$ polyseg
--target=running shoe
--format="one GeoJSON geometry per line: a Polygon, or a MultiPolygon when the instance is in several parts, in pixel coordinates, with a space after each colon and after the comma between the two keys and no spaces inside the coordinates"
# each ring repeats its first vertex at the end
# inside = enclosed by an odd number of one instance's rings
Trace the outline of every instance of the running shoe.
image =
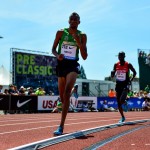
{"type": "Polygon", "coordinates": [[[125,117],[122,117],[119,121],[119,123],[123,123],[125,121],[125,117]]]}
{"type": "Polygon", "coordinates": [[[63,127],[59,126],[57,130],[52,133],[56,136],[58,136],[63,134],[63,127]]]}

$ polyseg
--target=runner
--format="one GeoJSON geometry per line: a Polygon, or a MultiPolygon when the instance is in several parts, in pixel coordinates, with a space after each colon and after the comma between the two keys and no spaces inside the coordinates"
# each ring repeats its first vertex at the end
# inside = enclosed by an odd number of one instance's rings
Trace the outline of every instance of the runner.
{"type": "Polygon", "coordinates": [[[80,16],[76,13],[75,12],[70,15],[69,20],[69,27],[59,31],[57,31],[56,35],[52,49],[52,53],[57,57],[57,60],[58,64],[56,70],[58,77],[58,86],[60,97],[62,102],[62,106],[61,121],[59,126],[57,130],[55,132],[54,130],[54,135],[59,135],[63,134],[64,125],[70,103],[70,101],[71,91],[76,81],[77,76],[80,72],[80,66],[78,62],[79,58],[79,50],[83,60],[86,60],[88,55],[87,52],[86,41],[87,43],[87,38],[86,34],[82,33],[81,31],[77,30],[78,26],[80,23],[80,16]],[[56,51],[57,45],[58,47],[58,51],[56,51]]]}
{"type": "Polygon", "coordinates": [[[125,53],[123,52],[119,52],[118,56],[119,62],[118,62],[114,64],[114,68],[112,72],[111,73],[111,77],[115,77],[114,76],[116,72],[116,95],[118,104],[118,108],[121,115],[122,116],[119,122],[120,123],[121,123],[125,121],[125,117],[123,111],[123,104],[125,104],[124,107],[125,111],[128,111],[126,110],[127,108],[126,100],[127,96],[127,93],[129,89],[129,85],[131,85],[131,81],[133,80],[136,75],[136,72],[133,66],[129,63],[125,61],[125,53]],[[133,73],[133,75],[131,79],[130,80],[129,73],[130,69],[133,73]]]}

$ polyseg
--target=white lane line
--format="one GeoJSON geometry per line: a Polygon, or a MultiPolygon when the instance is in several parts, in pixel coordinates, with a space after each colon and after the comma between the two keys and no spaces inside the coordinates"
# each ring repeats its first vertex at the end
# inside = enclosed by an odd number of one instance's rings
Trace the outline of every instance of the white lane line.
{"type": "MultiPolygon", "coordinates": [[[[57,124],[58,125],[47,126],[43,126],[35,128],[30,128],[29,130],[29,128],[21,130],[17,130],[5,132],[1,132],[0,135],[8,134],[22,132],[34,130],[42,129],[46,128],[55,127],[59,125],[57,124]]],[[[113,119],[109,120],[104,120],[94,121],[80,122],[75,123],[65,124],[65,126],[75,125],[80,124],[92,123],[96,122],[94,123],[101,122],[106,122],[113,121],[117,120],[118,122],[118,119],[113,119]]],[[[130,117],[129,119],[131,119],[130,117]]],[[[135,120],[135,117],[134,118],[135,120]]]]}
{"type": "MultiPolygon", "coordinates": [[[[56,120],[52,120],[42,121],[34,122],[36,121],[32,122],[28,122],[18,123],[6,124],[0,125],[0,127],[5,126],[11,126],[16,125],[14,126],[18,125],[31,124],[36,124],[40,123],[53,122],[60,121],[60,119],[56,120]]],[[[73,119],[67,118],[67,120],[83,120],[92,119],[96,119],[107,118],[105,117],[94,117],[96,118],[89,117],[83,118],[81,117],[79,118],[75,119],[77,118],[73,119]]],[[[117,118],[117,119],[119,118],[115,117],[113,118],[117,118]]],[[[108,118],[110,118],[109,116],[108,118]]],[[[49,119],[48,117],[47,119],[49,119]]]]}
{"type": "MultiPolygon", "coordinates": [[[[61,120],[59,119],[57,120],[52,120],[42,121],[34,122],[36,121],[32,122],[27,122],[19,123],[5,124],[0,125],[0,127],[7,126],[12,126],[21,125],[34,124],[45,123],[49,122],[47,123],[52,122],[56,122],[61,120]]],[[[98,119],[105,118],[107,117],[100,117],[90,118],[92,117],[88,118],[87,117],[85,118],[79,117],[81,118],[73,119],[68,119],[68,117],[66,121],[75,120],[79,120],[83,119],[81,120],[94,119],[98,119]]],[[[133,117],[136,118],[146,118],[144,117],[133,117]]],[[[120,119],[116,117],[115,117],[113,118],[120,119]]],[[[99,120],[102,121],[106,121],[104,120],[99,120]]],[[[127,119],[131,119],[133,118],[129,118],[127,119]]],[[[49,119],[48,117],[47,119],[49,119]]]]}
{"type": "MultiPolygon", "coordinates": [[[[43,126],[35,128],[32,128],[28,129],[30,128],[21,130],[16,130],[8,132],[1,132],[0,135],[8,134],[13,133],[22,132],[26,131],[35,130],[46,128],[55,127],[59,125],[57,124],[58,125],[48,126],[43,127],[43,126]]],[[[93,121],[81,122],[75,123],[65,124],[65,126],[75,125],[78,124],[82,124],[92,123],[96,122],[94,123],[98,122],[107,121],[105,122],[110,121],[112,120],[100,120],[98,121],[93,121]]],[[[111,119],[114,120],[119,120],[117,119],[111,119]]]]}
{"type": "MultiPolygon", "coordinates": [[[[15,120],[14,119],[11,120],[11,119],[10,120],[3,120],[3,121],[0,121],[0,122],[7,122],[7,123],[13,121],[14,122],[15,121],[41,120],[41,119],[44,120],[44,119],[46,120],[49,119],[49,120],[53,120],[53,119],[60,119],[61,116],[58,116],[58,117],[52,117],[52,116],[49,116],[48,118],[45,117],[44,118],[34,118],[32,119],[32,118],[30,118],[28,119],[28,118],[26,119],[23,118],[23,116],[20,116],[21,117],[20,119],[15,119],[15,120]],[[23,119],[22,119],[23,118],[23,119]]],[[[84,115],[82,116],[82,115],[80,115],[80,118],[85,118],[86,117],[86,118],[93,118],[93,116],[86,116],[84,115]]],[[[110,118],[110,116],[108,115],[107,116],[100,116],[101,118],[110,118]]],[[[69,116],[68,118],[79,118],[79,116],[71,116],[71,117],[69,116]]],[[[117,115],[115,117],[119,117],[119,115],[117,115]]],[[[6,118],[7,119],[7,118],[6,118]]]]}
{"type": "MultiPolygon", "coordinates": [[[[41,120],[45,120],[50,119],[48,120],[60,119],[60,115],[59,117],[53,117],[49,115],[49,116],[47,119],[44,115],[44,118],[35,118],[37,117],[34,118],[30,117],[32,118],[29,117],[28,119],[24,119],[23,116],[19,116],[22,118],[18,119],[13,120],[15,119],[10,120],[6,120],[0,121],[0,122],[4,123],[4,122],[8,123],[9,122],[13,122],[17,121],[15,122],[19,121],[23,121],[34,120],[38,120],[36,121],[41,120]]],[[[84,117],[83,118],[85,117],[91,119],[89,118],[93,118],[93,116],[80,115],[80,118],[84,117]]],[[[110,115],[105,115],[107,116],[102,115],[104,116],[100,116],[100,118],[107,118],[105,117],[110,118],[110,115]]],[[[66,117],[70,119],[71,118],[78,118],[78,116],[73,117],[75,116],[73,116],[69,117],[71,116],[66,117]]],[[[143,117],[143,115],[141,116],[142,115],[137,115],[134,117],[143,117]]],[[[115,115],[115,117],[120,117],[119,113],[118,115],[115,115]]],[[[144,117],[146,117],[145,115],[144,117]]]]}

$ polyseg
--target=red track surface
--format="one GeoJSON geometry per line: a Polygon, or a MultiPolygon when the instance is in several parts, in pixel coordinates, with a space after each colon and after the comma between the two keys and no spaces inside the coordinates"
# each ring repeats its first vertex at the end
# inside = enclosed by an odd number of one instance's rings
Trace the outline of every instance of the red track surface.
{"type": "MultiPolygon", "coordinates": [[[[20,114],[4,115],[0,115],[0,150],[3,150],[16,147],[22,145],[46,139],[53,137],[53,132],[57,127],[60,121],[60,114],[55,114],[49,113],[51,114],[45,113],[47,114],[20,114]]],[[[117,123],[120,118],[119,112],[87,112],[85,113],[68,113],[65,125],[64,134],[86,129],[100,126],[105,125],[117,123]]],[[[70,150],[80,150],[86,148],[103,140],[133,128],[142,126],[150,123],[149,121],[145,123],[141,123],[134,125],[126,125],[119,127],[95,133],[82,137],[51,146],[43,149],[46,150],[52,149],[63,150],[61,149],[70,150]]],[[[118,149],[127,150],[150,150],[150,126],[146,127],[128,134],[118,138],[106,144],[102,147],[97,149],[110,150],[120,150],[118,149]]],[[[126,117],[126,121],[150,119],[150,112],[125,112],[126,117]]]]}

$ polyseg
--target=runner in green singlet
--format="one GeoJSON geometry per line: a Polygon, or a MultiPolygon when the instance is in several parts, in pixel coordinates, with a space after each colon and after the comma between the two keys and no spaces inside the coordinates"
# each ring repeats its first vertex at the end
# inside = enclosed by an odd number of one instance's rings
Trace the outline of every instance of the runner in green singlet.
{"type": "Polygon", "coordinates": [[[66,117],[68,112],[70,101],[71,91],[76,81],[77,76],[80,72],[80,66],[78,62],[79,58],[79,51],[83,60],[86,60],[88,55],[87,53],[87,49],[86,45],[87,41],[87,35],[83,33],[77,29],[79,24],[80,24],[80,16],[76,13],[75,12],[70,15],[69,20],[69,28],[66,28],[62,30],[57,31],[55,39],[53,45],[52,49],[52,53],[57,57],[57,60],[58,64],[56,70],[58,77],[58,87],[60,96],[62,103],[62,109],[60,125],[56,131],[54,131],[54,135],[59,135],[63,134],[64,125],[66,117]],[[56,50],[57,48],[58,46],[58,50],[56,50]]]}

